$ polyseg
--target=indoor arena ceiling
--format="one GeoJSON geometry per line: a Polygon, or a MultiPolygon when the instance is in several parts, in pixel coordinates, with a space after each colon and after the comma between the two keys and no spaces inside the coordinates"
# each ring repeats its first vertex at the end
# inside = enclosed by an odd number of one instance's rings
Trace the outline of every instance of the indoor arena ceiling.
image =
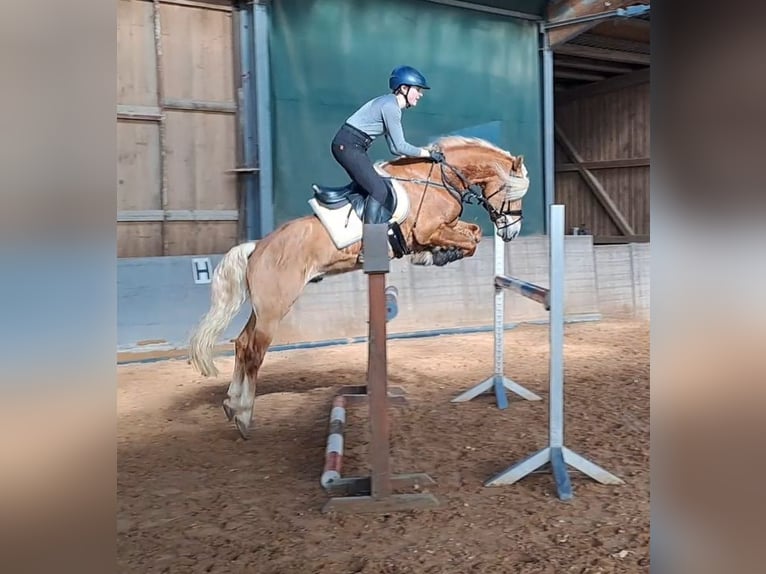
{"type": "MultiPolygon", "coordinates": [[[[554,75],[557,101],[646,82],[649,76],[650,58],[650,12],[629,18],[616,17],[553,29],[550,35],[554,56],[554,75]]],[[[561,20],[592,15],[637,5],[650,5],[650,0],[500,0],[459,1],[448,0],[443,2],[455,5],[478,5],[539,15],[549,21],[561,20]]]]}

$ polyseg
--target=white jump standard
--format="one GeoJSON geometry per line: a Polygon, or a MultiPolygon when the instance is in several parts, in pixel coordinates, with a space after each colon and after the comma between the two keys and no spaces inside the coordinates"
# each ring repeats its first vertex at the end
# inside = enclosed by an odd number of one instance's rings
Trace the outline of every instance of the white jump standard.
{"type": "Polygon", "coordinates": [[[506,395],[506,390],[514,393],[527,400],[541,400],[539,396],[504,375],[504,308],[505,288],[511,289],[544,304],[548,310],[547,295],[548,290],[533,284],[505,275],[505,248],[503,240],[495,232],[494,237],[495,292],[494,303],[494,371],[493,375],[454,398],[451,402],[465,402],[473,399],[480,395],[494,390],[498,408],[503,409],[508,408],[508,399],[506,395]]]}
{"type": "MultiPolygon", "coordinates": [[[[550,359],[549,408],[549,442],[548,446],[491,478],[485,482],[485,486],[494,486],[511,484],[549,463],[560,500],[570,500],[573,494],[566,464],[571,466],[603,484],[623,484],[622,480],[564,446],[563,441],[564,436],[563,427],[564,412],[563,395],[563,345],[564,323],[564,205],[550,205],[549,259],[550,288],[547,298],[540,302],[539,293],[535,296],[529,295],[536,290],[519,289],[521,294],[547,305],[549,312],[550,359]]],[[[499,284],[505,286],[504,278],[499,284]]]]}

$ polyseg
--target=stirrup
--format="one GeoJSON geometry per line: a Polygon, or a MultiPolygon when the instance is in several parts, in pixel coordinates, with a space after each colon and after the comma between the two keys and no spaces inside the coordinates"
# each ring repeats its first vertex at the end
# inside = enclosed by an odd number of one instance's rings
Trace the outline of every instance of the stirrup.
{"type": "Polygon", "coordinates": [[[394,253],[394,257],[399,258],[403,257],[405,255],[409,254],[409,250],[405,239],[398,223],[394,222],[389,225],[388,235],[389,237],[389,243],[394,253]]]}
{"type": "MultiPolygon", "coordinates": [[[[398,223],[388,224],[387,233],[389,258],[394,258],[398,259],[410,253],[405,240],[398,223]]],[[[363,263],[364,259],[363,254],[364,250],[361,249],[358,256],[358,262],[363,263]]]]}

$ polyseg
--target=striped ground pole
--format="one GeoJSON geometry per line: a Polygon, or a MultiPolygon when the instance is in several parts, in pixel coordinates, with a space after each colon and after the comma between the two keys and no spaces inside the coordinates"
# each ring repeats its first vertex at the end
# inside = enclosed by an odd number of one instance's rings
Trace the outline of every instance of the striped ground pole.
{"type": "Polygon", "coordinates": [[[343,457],[344,430],[346,419],[346,398],[340,395],[333,398],[330,420],[325,459],[325,464],[321,480],[322,487],[326,489],[335,481],[339,480],[341,476],[342,457],[343,457]]]}

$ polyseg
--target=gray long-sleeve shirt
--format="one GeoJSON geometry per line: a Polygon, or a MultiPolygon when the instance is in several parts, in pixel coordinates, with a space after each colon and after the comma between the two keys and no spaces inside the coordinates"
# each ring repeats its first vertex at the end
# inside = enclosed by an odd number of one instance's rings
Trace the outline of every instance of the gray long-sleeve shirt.
{"type": "Polygon", "coordinates": [[[346,120],[347,123],[369,135],[373,140],[380,135],[385,135],[391,154],[414,157],[419,157],[423,154],[421,148],[411,145],[405,140],[401,123],[402,111],[397,102],[395,94],[388,94],[374,98],[367,102],[346,120]]]}

